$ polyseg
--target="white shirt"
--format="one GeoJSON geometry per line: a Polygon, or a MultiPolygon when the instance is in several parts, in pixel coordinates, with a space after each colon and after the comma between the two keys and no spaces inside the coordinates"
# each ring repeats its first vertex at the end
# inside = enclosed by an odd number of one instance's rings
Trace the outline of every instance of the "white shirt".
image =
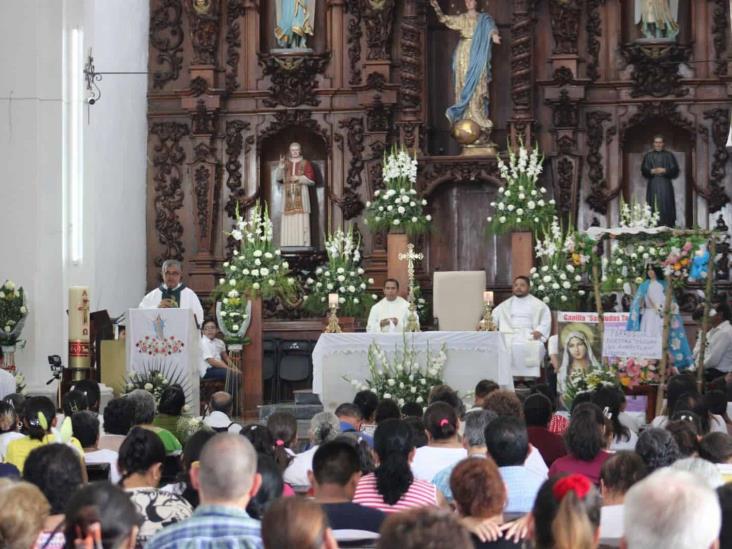
{"type": "Polygon", "coordinates": [[[295,456],[284,472],[283,477],[284,482],[293,487],[308,487],[310,484],[307,474],[308,470],[312,470],[312,463],[314,455],[317,450],[318,446],[313,447],[295,456]]]}
{"type": "Polygon", "coordinates": [[[443,469],[456,463],[467,457],[467,450],[463,448],[448,448],[424,446],[416,449],[415,455],[411,465],[411,469],[415,478],[432,483],[433,477],[443,469]]]}
{"type": "Polygon", "coordinates": [[[619,412],[618,418],[621,424],[627,427],[633,431],[637,434],[645,423],[644,419],[645,415],[641,413],[631,414],[627,412],[619,412]]]}
{"type": "Polygon", "coordinates": [[[619,438],[614,436],[611,444],[609,449],[614,452],[623,450],[634,451],[638,438],[636,432],[629,428],[628,435],[629,433],[629,439],[626,440],[624,436],[621,435],[619,438]]]}
{"type": "MultiPolygon", "coordinates": [[[[198,325],[202,325],[204,318],[202,306],[196,294],[191,289],[186,287],[181,291],[179,309],[192,309],[198,325]]],[[[159,288],[155,288],[147,294],[139,304],[139,308],[144,309],[152,309],[157,308],[162,300],[162,293],[159,288]]]]}
{"type": "Polygon", "coordinates": [[[533,445],[529,444],[529,453],[523,465],[528,469],[540,475],[546,479],[548,476],[548,468],[539,450],[533,445]]]}
{"type": "Polygon", "coordinates": [[[409,313],[409,302],[398,295],[392,302],[384,298],[378,302],[371,308],[368,319],[367,328],[367,332],[374,333],[403,332],[406,326],[409,313]],[[398,322],[395,326],[390,323],[383,327],[379,326],[381,321],[390,318],[397,318],[398,322]]]}
{"type": "Polygon", "coordinates": [[[108,449],[100,449],[98,450],[84,453],[84,460],[86,464],[91,464],[110,463],[110,479],[113,484],[118,484],[120,477],[117,464],[118,460],[118,453],[108,449]]]}
{"type": "Polygon", "coordinates": [[[2,399],[6,396],[12,394],[16,392],[16,383],[14,375],[7,371],[0,368],[0,399],[2,399]]]}
{"type": "Polygon", "coordinates": [[[600,538],[602,544],[613,540],[618,541],[624,534],[624,504],[617,505],[609,505],[601,507],[600,538]]]}
{"type": "Polygon", "coordinates": [[[222,429],[227,428],[227,431],[231,433],[237,434],[242,430],[242,426],[232,421],[231,418],[224,413],[219,411],[213,411],[203,419],[204,424],[214,429],[222,429]]]}
{"type": "Polygon", "coordinates": [[[213,358],[213,359],[222,360],[222,353],[226,351],[225,343],[220,339],[216,338],[212,340],[206,336],[202,336],[200,341],[201,361],[199,368],[199,373],[202,378],[209,367],[212,367],[206,360],[213,358]]]}
{"type": "MultiPolygon", "coordinates": [[[[707,347],[704,359],[704,368],[714,368],[723,372],[732,372],[732,326],[729,321],[724,321],[707,332],[707,347]]],[[[694,350],[694,356],[697,361],[700,353],[701,335],[697,337],[697,343],[694,350]]]]}
{"type": "MultiPolygon", "coordinates": [[[[728,433],[724,419],[720,416],[715,414],[711,414],[709,432],[719,432],[728,433]]],[[[667,415],[661,415],[654,418],[651,424],[651,427],[658,428],[665,428],[669,420],[667,415]]]]}

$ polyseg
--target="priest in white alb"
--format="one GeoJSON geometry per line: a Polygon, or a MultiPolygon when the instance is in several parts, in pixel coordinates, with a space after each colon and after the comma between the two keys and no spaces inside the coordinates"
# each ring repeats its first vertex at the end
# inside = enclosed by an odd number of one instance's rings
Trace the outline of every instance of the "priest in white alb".
{"type": "Polygon", "coordinates": [[[162,266],[163,284],[149,292],[140,303],[139,308],[143,309],[162,308],[174,308],[189,309],[193,311],[197,326],[201,326],[204,318],[202,306],[196,294],[182,282],[182,270],[181,263],[174,259],[167,259],[162,266]]]}
{"type": "Polygon", "coordinates": [[[551,327],[551,313],[548,307],[544,302],[530,294],[530,282],[527,277],[519,276],[514,279],[512,290],[513,296],[503,302],[493,310],[493,319],[499,331],[504,334],[506,345],[510,350],[512,358],[512,373],[514,377],[540,377],[540,368],[546,352],[545,344],[550,335],[551,327]]]}
{"type": "Polygon", "coordinates": [[[399,282],[395,279],[386,279],[384,287],[384,298],[375,304],[371,309],[368,320],[367,327],[367,332],[372,333],[378,333],[403,332],[406,326],[409,313],[409,302],[398,295],[399,289],[399,282]]]}

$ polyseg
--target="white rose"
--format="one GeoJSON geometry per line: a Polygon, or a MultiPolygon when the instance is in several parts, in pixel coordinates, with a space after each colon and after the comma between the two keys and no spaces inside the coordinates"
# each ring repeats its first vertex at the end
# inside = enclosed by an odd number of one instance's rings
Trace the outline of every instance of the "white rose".
{"type": "Polygon", "coordinates": [[[405,204],[410,202],[410,200],[409,196],[405,195],[401,197],[401,199],[402,203],[406,203],[405,204]]]}
{"type": "Polygon", "coordinates": [[[422,396],[418,396],[415,401],[417,403],[422,403],[424,400],[422,396]]]}
{"type": "Polygon", "coordinates": [[[400,220],[398,219],[394,219],[393,221],[393,225],[398,225],[400,224],[400,220]]]}
{"type": "Polygon", "coordinates": [[[266,252],[264,255],[264,257],[268,259],[272,259],[273,258],[273,254],[269,252],[266,252]]]}
{"type": "Polygon", "coordinates": [[[253,253],[254,257],[261,257],[263,254],[261,250],[255,250],[253,253]]]}
{"type": "Polygon", "coordinates": [[[229,285],[234,286],[236,285],[236,280],[234,279],[230,279],[229,281],[229,285]]]}
{"type": "Polygon", "coordinates": [[[261,260],[257,258],[257,259],[254,260],[254,264],[257,266],[260,266],[261,264],[261,260]]]}
{"type": "MultiPolygon", "coordinates": [[[[225,280],[224,278],[220,278],[218,282],[219,282],[220,286],[221,285],[225,284],[225,280]]],[[[1,295],[0,297],[2,297],[1,295]]]]}
{"type": "Polygon", "coordinates": [[[345,280],[345,276],[343,275],[339,275],[337,278],[338,281],[340,282],[344,282],[345,280]]]}
{"type": "Polygon", "coordinates": [[[432,220],[432,216],[429,214],[425,216],[425,217],[427,221],[431,221],[432,220]]]}
{"type": "Polygon", "coordinates": [[[242,270],[242,275],[247,276],[251,273],[250,272],[249,269],[245,269],[247,268],[243,269],[242,270]]]}
{"type": "Polygon", "coordinates": [[[251,271],[251,275],[255,277],[258,277],[260,273],[259,269],[252,269],[251,271]]]}
{"type": "Polygon", "coordinates": [[[507,206],[507,210],[510,212],[514,210],[515,208],[516,207],[512,204],[510,204],[507,206]]]}
{"type": "Polygon", "coordinates": [[[273,279],[269,279],[268,282],[270,286],[274,286],[275,285],[275,281],[273,279]]]}
{"type": "Polygon", "coordinates": [[[239,330],[240,326],[237,324],[233,324],[232,326],[232,330],[235,332],[239,330]]]}
{"type": "Polygon", "coordinates": [[[386,399],[391,399],[392,395],[389,393],[384,393],[383,398],[386,399]]]}
{"type": "Polygon", "coordinates": [[[567,301],[567,297],[565,295],[561,295],[560,298],[562,302],[566,302],[567,301]]]}
{"type": "Polygon", "coordinates": [[[562,283],[562,287],[565,289],[567,289],[571,288],[571,283],[569,281],[565,281],[562,283]]]}
{"type": "Polygon", "coordinates": [[[252,288],[256,290],[260,288],[260,284],[257,282],[256,282],[252,284],[252,288]]]}
{"type": "Polygon", "coordinates": [[[20,308],[20,312],[21,314],[25,314],[27,313],[27,309],[26,306],[21,306],[20,308]]]}
{"type": "Polygon", "coordinates": [[[500,223],[504,223],[506,222],[506,218],[505,216],[501,216],[500,218],[499,216],[499,221],[500,223]]]}
{"type": "Polygon", "coordinates": [[[153,389],[153,385],[150,383],[145,383],[144,388],[145,390],[149,391],[153,389]]]}
{"type": "Polygon", "coordinates": [[[263,267],[261,268],[260,269],[260,273],[263,277],[268,275],[270,270],[264,267],[263,267]]]}

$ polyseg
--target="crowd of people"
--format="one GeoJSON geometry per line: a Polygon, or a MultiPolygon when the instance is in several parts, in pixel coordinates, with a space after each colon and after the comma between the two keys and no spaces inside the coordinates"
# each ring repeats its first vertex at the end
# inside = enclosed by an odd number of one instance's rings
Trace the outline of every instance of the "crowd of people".
{"type": "Polygon", "coordinates": [[[712,391],[701,395],[693,378],[682,373],[669,380],[666,411],[645,428],[625,412],[623,392],[610,386],[576,397],[568,413],[557,412],[557,399],[548,386],[537,383],[524,398],[485,379],[476,384],[474,407],[466,411],[463,401],[449,386],[434,387],[424,409],[412,403],[403,407],[364,390],[332,412],[322,411],[311,418],[306,436],[298,436],[298,421],[289,413],[275,412],[265,422],[242,425],[231,419],[231,395],[214,393],[199,429],[191,434],[177,431],[182,408],[180,388],[173,388],[156,403],[152,394],[140,390],[110,401],[99,414],[99,388],[92,382],[80,382],[64,397],[62,412],[47,398],[9,395],[0,405],[0,545],[12,548],[175,548],[180,547],[333,548],[342,545],[405,549],[426,547],[579,549],[601,547],[702,549],[732,546],[732,484],[726,484],[726,464],[732,463],[732,424],[726,414],[726,395],[712,391]]]}

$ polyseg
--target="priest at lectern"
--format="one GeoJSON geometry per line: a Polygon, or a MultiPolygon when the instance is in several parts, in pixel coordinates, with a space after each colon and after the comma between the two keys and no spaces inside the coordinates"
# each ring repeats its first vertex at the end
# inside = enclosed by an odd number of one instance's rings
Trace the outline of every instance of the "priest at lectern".
{"type": "Polygon", "coordinates": [[[371,308],[367,325],[367,332],[372,333],[376,333],[403,332],[406,326],[409,313],[409,302],[398,295],[399,287],[399,282],[394,279],[386,279],[384,287],[384,298],[378,302],[371,308]]]}
{"type": "Polygon", "coordinates": [[[148,293],[140,303],[139,308],[143,309],[164,308],[171,308],[192,309],[198,327],[203,323],[203,310],[197,295],[182,282],[182,270],[181,263],[174,259],[167,259],[162,266],[163,284],[148,293]]]}

